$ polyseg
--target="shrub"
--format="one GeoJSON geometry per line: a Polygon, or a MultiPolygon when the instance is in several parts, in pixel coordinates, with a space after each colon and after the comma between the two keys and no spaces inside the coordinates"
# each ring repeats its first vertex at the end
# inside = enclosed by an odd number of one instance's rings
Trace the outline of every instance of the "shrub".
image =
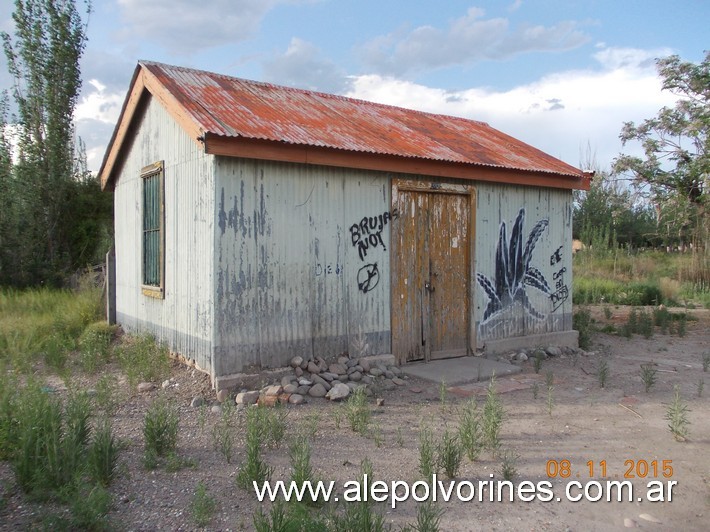
{"type": "Polygon", "coordinates": [[[168,374],[170,365],[167,347],[158,344],[152,335],[142,335],[135,337],[124,336],[123,341],[118,350],[118,360],[132,387],[140,381],[160,381],[168,374]]]}
{"type": "Polygon", "coordinates": [[[256,407],[247,409],[246,422],[246,440],[245,459],[238,471],[236,481],[238,486],[244,489],[250,489],[253,483],[262,484],[270,479],[272,474],[273,470],[262,458],[261,449],[262,436],[264,432],[264,417],[265,407],[256,407]]]}
{"type": "Polygon", "coordinates": [[[681,399],[680,392],[678,385],[674,385],[674,392],[673,401],[669,404],[665,418],[668,422],[668,428],[677,441],[684,441],[688,438],[690,421],[688,419],[688,414],[689,410],[687,404],[681,399]]]}
{"type": "Polygon", "coordinates": [[[108,487],[113,479],[117,469],[119,446],[113,434],[110,419],[105,417],[98,423],[94,432],[94,436],[89,449],[87,462],[90,476],[93,482],[105,487],[108,487]]]}
{"type": "Polygon", "coordinates": [[[77,496],[73,500],[71,506],[71,529],[78,530],[109,530],[109,524],[107,516],[110,509],[112,501],[110,493],[101,485],[97,485],[91,488],[85,486],[77,496]]]}
{"type": "Polygon", "coordinates": [[[421,427],[419,435],[419,472],[423,479],[428,482],[437,471],[437,463],[435,451],[436,451],[433,435],[431,431],[428,427],[421,427]]]}
{"type": "Polygon", "coordinates": [[[499,447],[500,441],[499,437],[505,415],[505,411],[496,390],[495,377],[492,377],[489,383],[483,409],[482,424],[483,446],[488,449],[495,450],[499,447]]]}
{"type": "Polygon", "coordinates": [[[18,483],[24,492],[36,495],[42,498],[61,491],[74,492],[85,469],[85,462],[90,431],[88,422],[90,414],[90,402],[85,394],[73,393],[69,395],[64,406],[59,398],[48,393],[35,383],[32,383],[18,395],[15,415],[12,422],[15,426],[12,433],[8,453],[18,483]]]}
{"type": "Polygon", "coordinates": [[[103,364],[107,363],[109,360],[111,342],[115,335],[117,327],[109,324],[104,321],[97,321],[88,325],[80,337],[78,342],[79,352],[79,362],[83,370],[89,373],[93,373],[103,364]]]}
{"type": "Polygon", "coordinates": [[[462,409],[459,422],[458,437],[463,449],[469,460],[473,461],[477,459],[480,454],[482,443],[481,422],[477,404],[475,398],[470,398],[465,404],[462,409]]]}
{"type": "MultiPolygon", "coordinates": [[[[299,486],[303,486],[305,482],[309,482],[315,487],[318,481],[315,477],[311,464],[311,447],[309,441],[304,436],[299,436],[294,439],[289,447],[289,454],[292,471],[291,481],[296,483],[299,486]]],[[[306,505],[315,506],[320,506],[325,502],[321,494],[320,498],[313,498],[311,492],[306,492],[304,501],[306,505]]]]}
{"type": "Polygon", "coordinates": [[[456,477],[460,467],[462,456],[462,447],[458,440],[457,435],[446,430],[442,436],[442,438],[437,447],[437,458],[440,468],[443,469],[447,476],[452,479],[456,477]]]}
{"type": "Polygon", "coordinates": [[[573,314],[573,328],[579,332],[579,338],[578,340],[580,348],[586,350],[591,346],[592,326],[592,319],[589,310],[585,309],[581,309],[573,314]]]}
{"type": "Polygon", "coordinates": [[[364,388],[360,387],[353,392],[344,404],[344,415],[353,431],[365,435],[368,431],[371,418],[371,411],[364,388]]]}
{"type": "Polygon", "coordinates": [[[191,505],[192,516],[195,523],[198,527],[205,527],[212,521],[216,507],[216,502],[214,498],[207,493],[207,489],[203,482],[199,482],[192,500],[191,505]]]}
{"type": "Polygon", "coordinates": [[[145,448],[145,452],[148,457],[162,457],[174,452],[177,446],[179,418],[176,409],[165,398],[161,397],[152,403],[145,415],[143,431],[145,448]]]}

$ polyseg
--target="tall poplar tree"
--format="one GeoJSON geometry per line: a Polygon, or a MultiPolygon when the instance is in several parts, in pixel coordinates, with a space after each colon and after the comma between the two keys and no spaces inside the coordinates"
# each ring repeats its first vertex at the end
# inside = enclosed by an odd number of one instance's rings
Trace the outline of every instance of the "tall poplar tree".
{"type": "MultiPolygon", "coordinates": [[[[24,285],[41,283],[58,284],[75,265],[76,253],[72,248],[72,230],[77,218],[72,208],[77,186],[83,179],[77,180],[77,153],[73,115],[81,86],[80,60],[86,45],[86,22],[79,13],[74,0],[16,0],[13,15],[16,35],[2,34],[3,46],[14,85],[12,91],[18,114],[15,120],[18,134],[17,156],[12,167],[12,191],[15,208],[16,242],[13,265],[0,269],[1,281],[7,284],[24,285]]],[[[91,10],[91,4],[86,1],[86,20],[91,10]]]]}

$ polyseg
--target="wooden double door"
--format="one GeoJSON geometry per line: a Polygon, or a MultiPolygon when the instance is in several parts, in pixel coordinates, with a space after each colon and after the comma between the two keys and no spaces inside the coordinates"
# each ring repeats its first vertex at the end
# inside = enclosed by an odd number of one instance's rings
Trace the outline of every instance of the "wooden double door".
{"type": "Polygon", "coordinates": [[[400,363],[469,355],[473,341],[470,324],[472,257],[471,248],[475,194],[473,188],[460,185],[429,185],[429,189],[423,186],[395,182],[393,186],[393,212],[397,214],[392,226],[392,350],[400,363]]]}

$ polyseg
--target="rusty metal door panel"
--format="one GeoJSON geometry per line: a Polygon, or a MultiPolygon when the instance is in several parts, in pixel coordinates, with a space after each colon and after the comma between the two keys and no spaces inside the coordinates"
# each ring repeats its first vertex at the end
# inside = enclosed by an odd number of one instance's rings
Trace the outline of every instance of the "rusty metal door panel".
{"type": "Polygon", "coordinates": [[[393,351],[400,363],[467,355],[471,344],[470,333],[471,237],[472,233],[471,198],[473,193],[466,189],[459,190],[453,186],[449,194],[438,185],[431,191],[414,186],[412,191],[396,184],[393,188],[393,205],[399,216],[393,224],[392,240],[393,260],[392,285],[392,333],[393,351]]]}

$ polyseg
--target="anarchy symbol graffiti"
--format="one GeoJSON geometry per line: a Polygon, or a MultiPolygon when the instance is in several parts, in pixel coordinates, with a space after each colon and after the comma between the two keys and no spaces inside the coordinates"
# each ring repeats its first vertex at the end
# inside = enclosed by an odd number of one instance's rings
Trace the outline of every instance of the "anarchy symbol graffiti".
{"type": "Polygon", "coordinates": [[[359,290],[365,293],[367,293],[375,288],[379,282],[380,277],[377,263],[372,263],[364,266],[358,270],[357,279],[359,290]]]}

